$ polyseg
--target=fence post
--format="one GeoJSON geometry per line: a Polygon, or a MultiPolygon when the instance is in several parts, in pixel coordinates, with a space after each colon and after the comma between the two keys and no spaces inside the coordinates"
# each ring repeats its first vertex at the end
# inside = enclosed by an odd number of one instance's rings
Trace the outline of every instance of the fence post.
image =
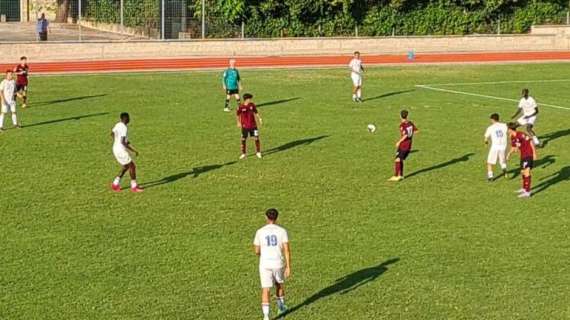
{"type": "Polygon", "coordinates": [[[241,38],[244,39],[245,37],[245,23],[243,20],[241,23],[241,38]]]}
{"type": "Polygon", "coordinates": [[[566,16],[566,24],[569,25],[570,25],[570,11],[567,11],[566,16]]]}
{"type": "Polygon", "coordinates": [[[355,36],[358,37],[359,35],[358,25],[356,25],[355,28],[355,36]]]}
{"type": "Polygon", "coordinates": [[[82,41],[82,28],[81,24],[82,12],[82,0],[78,0],[78,20],[79,36],[79,41],[82,41]]]}
{"type": "Polygon", "coordinates": [[[124,33],[124,0],[121,0],[120,3],[120,25],[121,33],[124,33]]]}
{"type": "Polygon", "coordinates": [[[499,17],[498,21],[497,34],[500,35],[501,33],[501,20],[499,17]]]}
{"type": "Polygon", "coordinates": [[[165,0],[161,0],[161,39],[164,40],[165,40],[165,0]]]}
{"type": "Polygon", "coordinates": [[[201,25],[202,25],[201,35],[202,39],[205,39],[205,4],[205,0],[202,0],[201,7],[202,21],[201,25]]]}

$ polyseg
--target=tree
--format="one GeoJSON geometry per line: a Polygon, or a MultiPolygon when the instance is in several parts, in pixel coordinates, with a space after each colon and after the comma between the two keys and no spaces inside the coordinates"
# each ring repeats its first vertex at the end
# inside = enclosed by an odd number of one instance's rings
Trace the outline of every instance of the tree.
{"type": "Polygon", "coordinates": [[[57,0],[57,4],[56,17],[55,22],[62,23],[66,23],[69,15],[70,4],[70,0],[57,0]]]}

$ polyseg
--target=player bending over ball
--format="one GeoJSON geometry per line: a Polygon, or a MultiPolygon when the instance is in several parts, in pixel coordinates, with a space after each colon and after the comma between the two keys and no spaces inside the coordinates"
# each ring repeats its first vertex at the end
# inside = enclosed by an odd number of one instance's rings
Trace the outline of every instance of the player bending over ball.
{"type": "Polygon", "coordinates": [[[536,102],[534,98],[529,95],[529,90],[525,88],[522,91],[522,98],[521,98],[516,112],[511,119],[514,119],[522,113],[521,117],[517,119],[517,124],[525,127],[527,132],[532,138],[533,144],[540,147],[540,142],[534,130],[534,125],[536,121],[539,110],[536,102]]]}
{"type": "Polygon", "coordinates": [[[111,134],[114,140],[113,149],[113,153],[118,163],[122,166],[121,170],[112,183],[112,188],[116,193],[121,191],[120,183],[121,179],[127,171],[129,171],[131,182],[131,192],[144,192],[138,185],[136,181],[136,166],[129,154],[131,152],[138,156],[139,153],[133,147],[128,140],[127,131],[127,126],[130,121],[129,113],[121,113],[120,120],[114,127],[111,134]]]}
{"type": "Polygon", "coordinates": [[[289,278],[291,274],[291,256],[287,230],[276,224],[279,212],[275,209],[268,209],[266,212],[266,225],[257,231],[253,243],[255,252],[259,257],[259,269],[262,291],[261,297],[264,320],[269,320],[270,308],[270,290],[275,284],[278,310],[278,315],[281,315],[287,311],[284,294],[284,284],[285,278],[289,278]]]}
{"type": "Polygon", "coordinates": [[[414,135],[418,130],[414,123],[408,120],[408,111],[403,109],[400,113],[401,121],[399,128],[400,134],[400,139],[396,143],[397,152],[396,152],[394,176],[389,179],[389,181],[401,181],[404,177],[404,161],[408,156],[411,150],[412,144],[412,140],[414,135]]]}
{"type": "Polygon", "coordinates": [[[241,80],[239,72],[235,67],[236,59],[229,59],[229,68],[224,71],[223,76],[223,88],[226,94],[224,112],[230,112],[229,103],[232,96],[236,99],[237,104],[238,108],[240,104],[240,97],[239,93],[241,89],[241,80]]]}
{"type": "Polygon", "coordinates": [[[487,163],[487,177],[489,182],[493,181],[494,177],[493,170],[493,166],[496,165],[498,159],[504,176],[507,177],[506,153],[508,133],[508,129],[506,124],[499,122],[499,115],[495,113],[490,116],[491,125],[487,129],[484,135],[484,143],[488,145],[491,140],[491,145],[488,156],[487,163]]]}
{"type": "Polygon", "coordinates": [[[508,124],[508,131],[511,139],[512,147],[506,158],[510,159],[511,154],[518,150],[520,154],[520,162],[522,181],[522,189],[518,190],[519,198],[529,198],[531,195],[531,170],[533,167],[534,162],[537,158],[535,147],[530,136],[522,132],[516,130],[518,126],[517,124],[512,122],[508,124]]]}
{"type": "Polygon", "coordinates": [[[27,108],[27,97],[28,81],[29,67],[27,64],[27,57],[23,56],[20,59],[20,64],[13,69],[17,76],[16,83],[16,92],[18,97],[23,100],[22,108],[27,108]]]}
{"type": "Polygon", "coordinates": [[[354,54],[353,59],[349,62],[349,67],[351,71],[351,78],[353,83],[352,98],[353,102],[362,102],[362,86],[364,67],[363,69],[362,61],[360,58],[360,52],[356,51],[354,54]]]}
{"type": "Polygon", "coordinates": [[[0,103],[1,107],[0,114],[0,132],[4,131],[4,118],[6,113],[11,113],[12,123],[15,128],[20,128],[20,125],[18,124],[16,112],[16,101],[15,97],[16,83],[13,78],[13,74],[12,70],[7,70],[6,73],[5,79],[0,82],[0,103]]]}
{"type": "Polygon", "coordinates": [[[258,128],[257,123],[262,124],[262,120],[257,110],[256,106],[252,101],[253,96],[247,93],[243,95],[244,103],[239,106],[236,113],[237,115],[237,127],[242,129],[241,146],[241,154],[240,159],[245,159],[247,155],[247,148],[246,143],[248,136],[253,138],[255,142],[256,154],[257,158],[262,158],[261,151],[258,128]]]}

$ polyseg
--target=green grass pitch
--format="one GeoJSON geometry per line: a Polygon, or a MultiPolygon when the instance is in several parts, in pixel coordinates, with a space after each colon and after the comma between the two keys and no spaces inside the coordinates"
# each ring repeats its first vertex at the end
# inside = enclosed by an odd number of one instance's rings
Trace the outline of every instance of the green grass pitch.
{"type": "MultiPolygon", "coordinates": [[[[224,113],[219,72],[34,77],[31,84],[31,107],[21,113],[24,129],[4,132],[0,137],[1,181],[0,186],[0,319],[261,319],[257,262],[251,244],[255,230],[264,224],[263,211],[272,206],[281,209],[280,222],[289,229],[293,255],[293,276],[287,284],[287,304],[294,309],[287,319],[570,319],[569,231],[570,217],[570,110],[542,107],[536,129],[548,144],[541,150],[532,181],[538,191],[532,199],[519,201],[513,191],[520,188],[520,176],[488,183],[484,167],[487,151],[482,139],[491,112],[499,112],[504,119],[513,115],[517,103],[417,88],[417,84],[430,84],[505,81],[493,84],[449,85],[436,87],[516,100],[524,86],[541,102],[570,108],[569,64],[497,65],[381,67],[366,70],[363,105],[350,102],[350,81],[346,69],[242,70],[245,90],[254,94],[265,122],[260,135],[265,158],[239,161],[239,134],[233,114],[224,113]],[[145,194],[112,193],[108,185],[119,169],[111,153],[110,131],[122,111],[131,112],[130,139],[142,154],[136,159],[145,194]],[[398,133],[398,113],[404,105],[421,131],[414,140],[414,151],[406,163],[407,179],[397,184],[385,181],[392,175],[394,146],[398,133]],[[379,130],[373,135],[365,130],[368,123],[375,123],[379,130]]],[[[510,162],[510,170],[518,169],[518,157],[510,162]]]]}

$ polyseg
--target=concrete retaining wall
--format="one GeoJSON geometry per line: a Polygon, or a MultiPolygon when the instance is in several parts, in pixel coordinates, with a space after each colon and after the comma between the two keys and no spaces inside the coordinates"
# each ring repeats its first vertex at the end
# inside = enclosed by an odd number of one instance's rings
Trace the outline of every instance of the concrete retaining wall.
{"type": "Polygon", "coordinates": [[[10,63],[18,60],[19,56],[26,55],[34,62],[45,61],[159,58],[212,56],[213,57],[242,56],[332,55],[349,54],[358,49],[365,54],[403,54],[410,50],[414,50],[418,53],[484,52],[558,51],[570,51],[570,26],[542,26],[533,28],[533,33],[526,35],[483,35],[479,36],[415,37],[357,38],[311,38],[305,39],[293,38],[289,39],[225,40],[158,41],[108,42],[62,43],[53,42],[41,43],[22,43],[0,44],[0,63],[10,63]]]}

